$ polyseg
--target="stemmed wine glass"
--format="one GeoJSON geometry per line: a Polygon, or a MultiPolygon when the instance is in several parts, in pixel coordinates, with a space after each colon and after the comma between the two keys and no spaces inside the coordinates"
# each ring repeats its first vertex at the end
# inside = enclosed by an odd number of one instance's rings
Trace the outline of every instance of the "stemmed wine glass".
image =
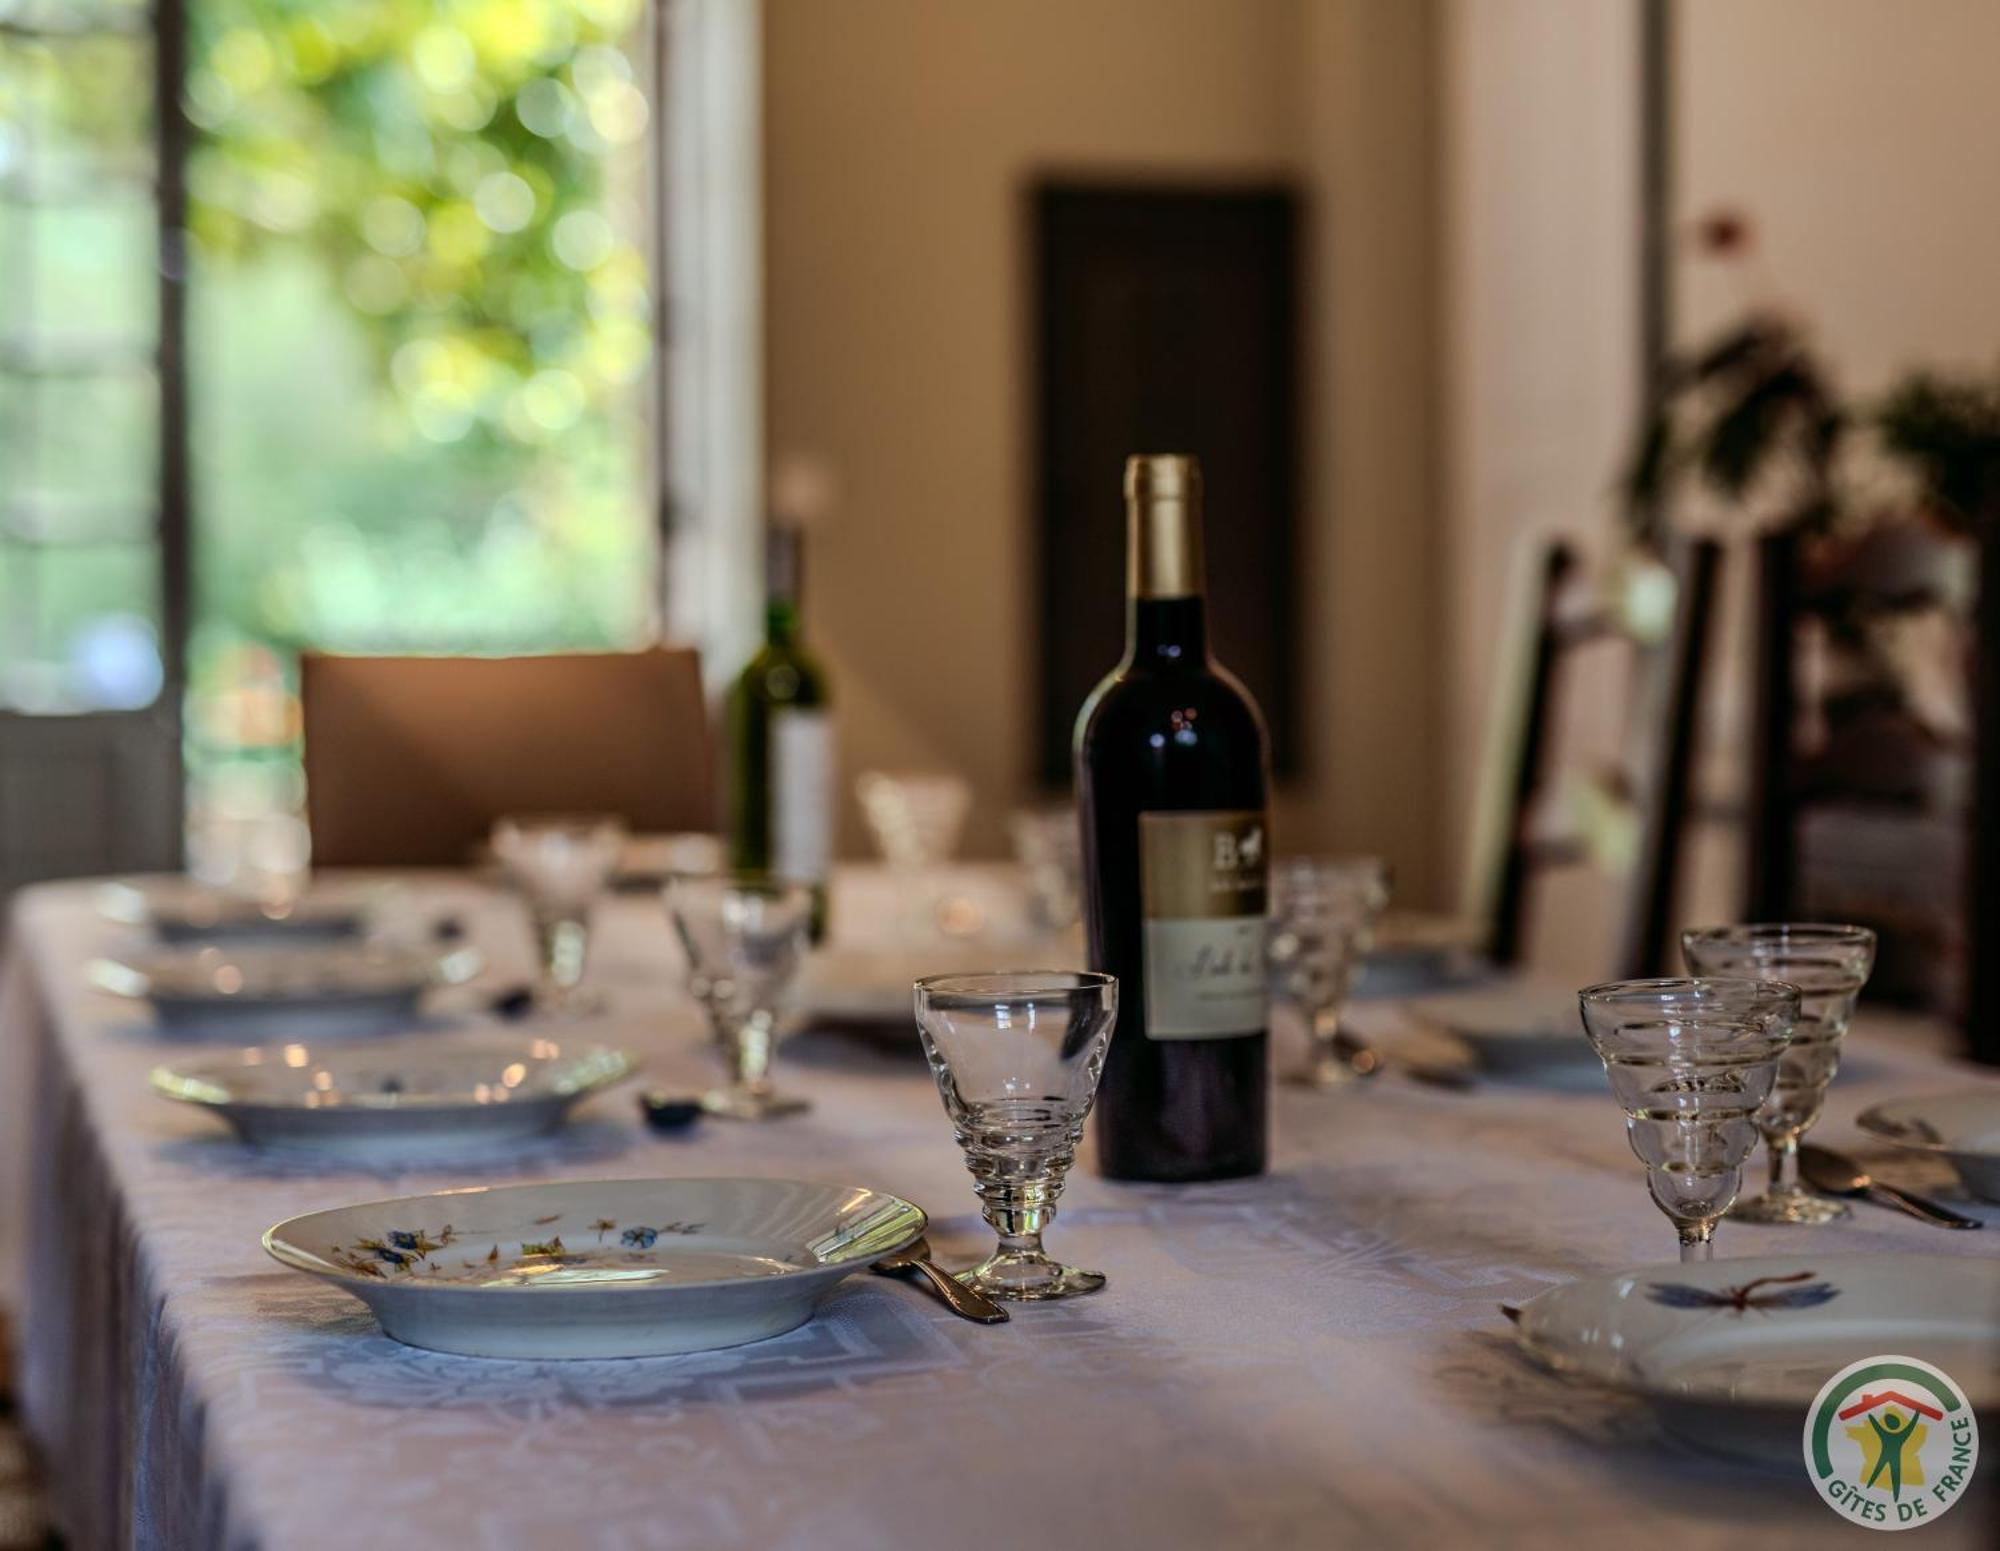
{"type": "Polygon", "coordinates": [[[889,772],[870,770],[858,777],[855,787],[863,813],[882,856],[898,877],[906,934],[919,941],[972,935],[982,923],[982,914],[973,902],[952,895],[945,887],[943,869],[955,856],[972,800],[971,784],[956,774],[923,771],[889,772]]]}
{"type": "Polygon", "coordinates": [[[736,1119],[763,1120],[805,1111],[809,1102],[777,1091],[770,1078],[782,1002],[805,948],[815,905],[811,885],[754,872],[671,876],[665,890],[668,909],[688,960],[689,988],[704,1007],[730,1079],[727,1085],[704,1094],[701,1104],[708,1113],[736,1119]]]}
{"type": "Polygon", "coordinates": [[[1035,924],[1052,933],[1068,932],[1080,919],[1082,898],[1081,835],[1078,814],[1072,805],[1017,810],[1010,816],[1009,831],[1015,855],[1026,876],[1035,924]]]}
{"type": "Polygon", "coordinates": [[[1098,1084],[1117,1005],[1117,981],[1110,975],[1089,972],[1025,971],[936,976],[914,983],[915,1012],[922,1042],[987,1220],[999,1237],[998,1248],[978,1266],[957,1274],[959,1280],[1000,1299],[1043,1300],[1087,1294],[1104,1286],[1103,1275],[1054,1262],[1042,1249],[1041,1235],[1052,1218],[1098,1084]]]}
{"type": "Polygon", "coordinates": [[[1858,996],[1872,969],[1876,939],[1871,929],[1851,925],[1774,923],[1705,928],[1683,932],[1682,947],[1688,966],[1695,974],[1741,976],[1786,982],[1798,986],[1802,996],[1801,1018],[1780,1064],[1775,1091],[1757,1119],[1770,1161],[1770,1184],[1766,1194],[1738,1203],[1732,1214],[1740,1220],[1782,1224],[1820,1224],[1850,1216],[1848,1204],[1811,1192],[1799,1182],[1797,1157],[1800,1141],[1821,1114],[1828,1085],[1838,1069],[1841,1048],[1858,996]]]}
{"type": "Polygon", "coordinates": [[[549,1016],[575,1015],[588,1010],[576,994],[586,966],[592,906],[605,889],[618,863],[627,835],[621,820],[606,815],[525,815],[500,818],[491,835],[491,849],[526,904],[537,947],[538,975],[535,1000],[538,1011],[549,1016]]]}
{"type": "Polygon", "coordinates": [[[1336,1087],[1357,1077],[1356,1068],[1343,1052],[1339,1018],[1389,895],[1389,869],[1375,858],[1334,859],[1303,857],[1284,860],[1273,869],[1274,911],[1266,950],[1273,996],[1276,1001],[1295,1007],[1307,1023],[1313,1049],[1306,1069],[1286,1081],[1313,1088],[1336,1087]]]}
{"type": "Polygon", "coordinates": [[[1711,1259],[1713,1227],[1737,1197],[1744,1161],[1757,1141],[1757,1115],[1776,1085],[1779,1062],[1800,1013],[1799,989],[1777,981],[1696,978],[1624,981],[1593,986],[1578,993],[1584,1029],[1605,1066],[1613,1093],[1626,1113],[1629,1145],[1646,1167],[1651,1196],[1677,1228],[1683,1262],[1711,1259]]]}

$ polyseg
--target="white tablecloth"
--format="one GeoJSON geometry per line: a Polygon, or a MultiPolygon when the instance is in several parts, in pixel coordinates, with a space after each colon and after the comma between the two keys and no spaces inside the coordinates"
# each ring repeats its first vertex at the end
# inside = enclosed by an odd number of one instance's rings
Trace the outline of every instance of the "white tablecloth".
{"type": "MultiPolygon", "coordinates": [[[[150,1096],[145,1075],[165,1049],[132,1008],[83,988],[81,966],[122,939],[74,885],[22,895],[0,986],[0,1034],[8,1051],[0,1134],[15,1158],[3,1210],[25,1220],[25,1414],[49,1453],[59,1514],[79,1545],[353,1547],[1325,1546],[1334,1544],[1706,1546],[1868,1544],[1818,1502],[1801,1471],[1775,1474],[1702,1456],[1662,1437],[1633,1403],[1552,1380],[1516,1357],[1496,1305],[1584,1273],[1670,1257],[1671,1229],[1651,1206],[1608,1097],[1510,1086],[1457,1094],[1385,1077],[1338,1096],[1278,1092],[1274,1170],[1267,1178],[1208,1187],[1134,1187],[1075,1173],[1050,1245],[1110,1275],[1106,1292],[987,1328],[961,1323],[908,1287],[862,1275],[797,1334],[732,1352],[652,1361],[520,1364],[427,1355],[389,1342],[355,1300],[267,1260],[257,1235],[290,1213],[482,1179],[744,1173],[849,1180],[904,1193],[932,1211],[943,1257],[971,1257],[986,1237],[923,1064],[809,1034],[786,1050],[786,1076],[817,1103],[812,1115],[760,1128],[708,1122],[690,1140],[655,1139],[637,1127],[630,1089],[600,1097],[571,1130],[487,1171],[372,1173],[248,1154],[201,1115],[150,1096]]],[[[620,1036],[645,1052],[655,1081],[690,1087],[708,1075],[693,1010],[665,988],[673,954],[655,905],[620,901],[602,933],[596,981],[620,1000],[620,1036]]],[[[2000,1252],[2000,1231],[1952,1235],[1864,1206],[1849,1224],[1810,1233],[1725,1224],[1720,1250],[2000,1252]]],[[[1933,1035],[1859,1033],[1823,1129],[1845,1143],[1856,1108],[1881,1095],[1991,1078],[1945,1072],[1933,1035]]],[[[519,968],[525,936],[506,905],[457,884],[478,941],[519,968]]],[[[1990,1544],[1991,1488],[1921,1534],[1929,1547],[1990,1544]]]]}

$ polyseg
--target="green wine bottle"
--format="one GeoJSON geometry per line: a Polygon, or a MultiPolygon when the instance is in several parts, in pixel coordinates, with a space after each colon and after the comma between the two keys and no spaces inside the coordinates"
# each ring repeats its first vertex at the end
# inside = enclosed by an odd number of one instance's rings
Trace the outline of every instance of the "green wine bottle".
{"type": "Polygon", "coordinates": [[[765,872],[811,884],[815,891],[814,939],[824,937],[833,832],[834,757],[827,674],[802,640],[801,615],[803,556],[802,534],[795,526],[773,525],[767,532],[766,642],[737,679],[727,704],[732,756],[730,834],[733,865],[740,869],[765,872]]]}

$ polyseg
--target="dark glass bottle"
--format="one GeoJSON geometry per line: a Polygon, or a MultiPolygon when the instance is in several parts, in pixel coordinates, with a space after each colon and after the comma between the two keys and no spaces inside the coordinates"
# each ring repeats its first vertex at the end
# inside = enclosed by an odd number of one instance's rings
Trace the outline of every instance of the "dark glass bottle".
{"type": "Polygon", "coordinates": [[[832,844],[834,759],[827,674],[801,638],[802,540],[797,528],[775,525],[766,533],[767,597],[765,644],[740,674],[728,698],[730,749],[730,843],[732,863],[738,869],[768,872],[815,885],[815,937],[823,936],[832,844]]]}
{"type": "Polygon", "coordinates": [[[1124,477],[1130,527],[1127,648],[1123,660],[1086,702],[1077,726],[1076,769],[1082,824],[1091,966],[1119,977],[1119,1009],[1094,1112],[1098,1165],[1109,1178],[1191,1182],[1254,1174],[1266,1167],[1268,1116],[1268,1001],[1263,967],[1269,851],[1266,738],[1250,695],[1209,655],[1203,592],[1200,471],[1192,457],[1158,456],[1129,459],[1124,477]]]}

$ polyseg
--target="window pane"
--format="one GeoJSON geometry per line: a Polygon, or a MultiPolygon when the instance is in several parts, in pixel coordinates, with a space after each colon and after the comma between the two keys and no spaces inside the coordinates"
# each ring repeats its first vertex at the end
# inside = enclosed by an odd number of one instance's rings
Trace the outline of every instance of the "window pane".
{"type": "Polygon", "coordinates": [[[0,631],[0,704],[28,711],[55,712],[141,708],[154,702],[161,688],[156,555],[149,545],[87,546],[53,549],[0,542],[0,597],[6,601],[6,619],[0,631]]]}
{"type": "Polygon", "coordinates": [[[38,191],[89,190],[110,176],[142,180],[151,165],[152,55],[150,36],[142,31],[92,33],[84,29],[79,7],[69,6],[61,22],[72,31],[47,38],[9,38],[0,49],[0,103],[5,103],[5,130],[0,132],[0,171],[15,188],[30,187],[38,191]]]}
{"type": "Polygon", "coordinates": [[[150,540],[156,499],[158,447],[158,394],[151,374],[127,374],[111,376],[0,376],[0,462],[9,472],[0,503],[0,526],[20,537],[58,543],[150,540]]]}
{"type": "Polygon", "coordinates": [[[357,0],[333,11],[270,0],[191,0],[192,41],[185,104],[200,133],[188,170],[193,248],[190,332],[200,626],[190,667],[195,836],[242,834],[251,795],[296,790],[273,766],[296,757],[292,656],[303,647],[398,652],[538,650],[637,644],[651,634],[654,572],[647,392],[652,354],[646,151],[650,114],[634,39],[648,12],[641,0],[357,0]]]}
{"type": "Polygon", "coordinates": [[[380,650],[527,649],[634,643],[650,626],[652,565],[643,396],[651,352],[644,171],[648,106],[624,43],[643,10],[638,0],[557,0],[439,5],[433,0],[361,0],[327,21],[276,0],[196,0],[187,105],[204,133],[190,165],[191,224],[196,236],[192,332],[204,598],[250,638],[380,650]]]}
{"type": "Polygon", "coordinates": [[[118,364],[147,358],[157,333],[156,219],[151,203],[122,197],[83,203],[0,204],[0,284],[7,301],[5,328],[11,357],[32,363],[61,364],[65,355],[78,351],[111,352],[118,364]]]}

